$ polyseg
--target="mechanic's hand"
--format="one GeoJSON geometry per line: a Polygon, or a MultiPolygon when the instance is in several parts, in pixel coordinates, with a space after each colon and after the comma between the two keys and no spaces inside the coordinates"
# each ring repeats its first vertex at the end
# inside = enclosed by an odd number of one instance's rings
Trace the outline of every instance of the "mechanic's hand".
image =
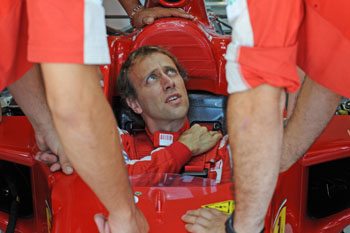
{"type": "Polygon", "coordinates": [[[133,221],[126,221],[122,219],[119,219],[113,220],[111,216],[107,220],[103,214],[96,214],[94,218],[96,224],[98,229],[99,233],[146,233],[149,231],[149,227],[147,222],[145,218],[139,209],[137,209],[136,215],[133,221]]]}
{"type": "Polygon", "coordinates": [[[147,25],[152,24],[155,20],[159,18],[170,17],[176,17],[188,19],[193,20],[195,19],[195,17],[187,13],[183,10],[178,8],[170,8],[158,7],[155,7],[151,8],[146,8],[138,11],[133,17],[133,26],[137,28],[140,28],[147,25]]]}
{"type": "Polygon", "coordinates": [[[182,220],[187,223],[185,227],[188,232],[199,233],[225,233],[225,223],[228,218],[230,215],[222,212],[218,210],[209,208],[199,208],[199,209],[187,211],[185,215],[182,216],[182,220]]]}
{"type": "Polygon", "coordinates": [[[50,171],[54,172],[62,169],[63,173],[68,175],[73,173],[73,169],[69,161],[64,152],[55,129],[51,129],[44,132],[35,132],[36,141],[40,151],[35,155],[35,159],[44,163],[50,165],[50,171]]]}
{"type": "Polygon", "coordinates": [[[193,156],[199,155],[208,151],[216,145],[218,141],[222,138],[222,134],[216,131],[210,131],[205,127],[203,127],[198,124],[194,124],[191,128],[182,133],[182,134],[178,140],[180,142],[187,146],[192,153],[192,157],[193,156]]]}

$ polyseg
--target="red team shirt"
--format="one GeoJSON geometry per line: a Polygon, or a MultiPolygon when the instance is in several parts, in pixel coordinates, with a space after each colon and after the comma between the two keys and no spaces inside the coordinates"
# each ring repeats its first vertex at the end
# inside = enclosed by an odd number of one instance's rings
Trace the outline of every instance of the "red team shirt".
{"type": "Polygon", "coordinates": [[[31,67],[35,63],[65,63],[88,64],[105,64],[110,62],[105,26],[104,9],[102,6],[102,0],[35,0],[1,0],[0,11],[0,44],[1,48],[0,63],[0,91],[8,85],[14,82],[25,74],[31,67]]]}
{"type": "Polygon", "coordinates": [[[226,57],[227,61],[226,72],[229,93],[243,91],[265,83],[278,87],[284,88],[291,93],[299,89],[299,79],[296,69],[297,64],[316,82],[343,96],[350,97],[350,59],[350,1],[346,0],[238,0],[227,0],[227,9],[228,19],[233,28],[232,35],[232,41],[228,47],[226,57]]]}

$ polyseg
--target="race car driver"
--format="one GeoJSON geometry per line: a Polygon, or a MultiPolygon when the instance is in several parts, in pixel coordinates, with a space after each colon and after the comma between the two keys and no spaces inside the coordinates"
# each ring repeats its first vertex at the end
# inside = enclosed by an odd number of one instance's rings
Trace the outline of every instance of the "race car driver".
{"type": "MultiPolygon", "coordinates": [[[[220,133],[195,125],[190,128],[186,116],[189,105],[186,89],[184,83],[186,76],[184,71],[178,64],[175,58],[166,51],[158,47],[152,46],[146,46],[133,51],[123,65],[119,75],[117,84],[120,95],[134,112],[141,115],[146,124],[146,131],[140,135],[133,136],[124,131],[120,131],[124,152],[125,161],[130,174],[165,172],[179,172],[185,164],[198,164],[197,158],[204,157],[203,153],[213,158],[208,177],[213,178],[218,182],[232,179],[231,174],[230,155],[226,137],[222,138],[220,133]]],[[[97,223],[100,233],[105,233],[105,223],[101,215],[97,223]]],[[[156,182],[155,179],[149,182],[156,182]]]]}
{"type": "Polygon", "coordinates": [[[226,136],[218,143],[222,135],[216,131],[208,131],[206,127],[202,127],[196,124],[191,127],[186,117],[189,106],[189,102],[184,82],[186,75],[185,71],[180,67],[175,58],[165,50],[155,46],[144,46],[132,52],[122,67],[117,82],[118,92],[135,114],[140,114],[146,125],[144,132],[131,135],[124,131],[120,131],[124,152],[125,161],[130,175],[148,173],[179,173],[184,166],[197,166],[207,162],[209,171],[207,178],[212,178],[218,182],[231,179],[229,150],[226,136]]]}

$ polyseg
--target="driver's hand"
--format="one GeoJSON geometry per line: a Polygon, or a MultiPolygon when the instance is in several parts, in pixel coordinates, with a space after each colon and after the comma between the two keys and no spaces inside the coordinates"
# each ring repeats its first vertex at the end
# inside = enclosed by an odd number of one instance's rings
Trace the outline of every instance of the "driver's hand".
{"type": "Polygon", "coordinates": [[[197,124],[194,124],[191,128],[182,133],[182,134],[178,140],[180,142],[187,146],[192,153],[192,156],[194,156],[202,154],[208,151],[213,148],[222,137],[222,134],[216,131],[208,131],[208,129],[197,124]]]}

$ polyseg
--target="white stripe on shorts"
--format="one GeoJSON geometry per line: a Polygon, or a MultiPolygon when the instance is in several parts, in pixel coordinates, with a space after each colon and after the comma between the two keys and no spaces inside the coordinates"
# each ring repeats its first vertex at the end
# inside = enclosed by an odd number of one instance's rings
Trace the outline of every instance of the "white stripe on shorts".
{"type": "Polygon", "coordinates": [[[97,64],[95,65],[104,64],[110,64],[110,58],[107,39],[105,20],[105,14],[103,6],[102,7],[103,0],[85,0],[84,17],[84,64],[97,64]]]}
{"type": "Polygon", "coordinates": [[[251,87],[246,82],[241,72],[239,63],[237,62],[239,58],[239,50],[240,46],[245,46],[252,47],[254,44],[254,38],[250,20],[249,13],[247,5],[247,0],[227,0],[227,7],[226,7],[228,19],[232,27],[232,40],[227,49],[225,57],[227,62],[226,65],[226,77],[228,85],[228,93],[230,94],[236,92],[243,91],[248,89],[251,87]]]}

